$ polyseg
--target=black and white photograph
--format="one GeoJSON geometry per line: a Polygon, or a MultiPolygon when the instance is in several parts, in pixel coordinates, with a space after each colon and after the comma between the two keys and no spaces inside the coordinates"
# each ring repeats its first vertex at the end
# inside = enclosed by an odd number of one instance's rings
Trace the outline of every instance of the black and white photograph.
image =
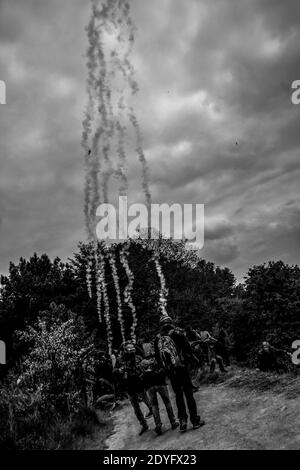
{"type": "Polygon", "coordinates": [[[300,0],[0,0],[0,451],[67,451],[67,456],[93,455],[97,465],[121,465],[127,469],[147,465],[199,465],[204,451],[300,451],[300,0]]]}

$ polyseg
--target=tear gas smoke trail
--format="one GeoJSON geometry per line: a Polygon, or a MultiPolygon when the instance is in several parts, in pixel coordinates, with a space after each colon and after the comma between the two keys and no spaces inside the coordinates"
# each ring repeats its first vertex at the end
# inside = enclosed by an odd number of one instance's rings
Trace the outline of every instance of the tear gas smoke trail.
{"type": "Polygon", "coordinates": [[[94,115],[94,104],[95,96],[94,98],[95,78],[96,64],[95,51],[96,45],[94,33],[95,25],[95,20],[94,13],[93,11],[87,28],[87,32],[89,44],[87,52],[87,64],[88,74],[86,88],[87,88],[88,102],[83,123],[83,127],[81,144],[84,150],[85,158],[85,170],[86,174],[85,178],[84,199],[84,207],[85,221],[89,241],[92,237],[92,232],[91,215],[90,211],[92,187],[91,176],[91,153],[89,141],[92,133],[92,123],[94,115]]]}
{"type": "Polygon", "coordinates": [[[140,161],[142,165],[142,169],[143,179],[142,186],[145,194],[146,204],[148,208],[148,213],[150,212],[151,200],[151,195],[149,187],[149,172],[147,162],[143,151],[141,134],[138,121],[131,107],[130,114],[130,120],[136,132],[137,144],[136,150],[140,161]]]}
{"type": "Polygon", "coordinates": [[[92,269],[92,264],[90,258],[88,257],[87,267],[86,272],[86,278],[88,293],[89,297],[92,298],[92,273],[91,275],[92,269]]]}
{"type": "MultiPolygon", "coordinates": [[[[126,163],[125,138],[126,126],[122,124],[122,120],[125,108],[124,101],[124,97],[126,82],[123,82],[123,86],[119,92],[121,96],[118,100],[115,98],[117,111],[114,115],[112,104],[111,90],[107,87],[110,121],[113,127],[112,131],[115,130],[116,134],[118,162],[117,168],[115,169],[114,174],[120,181],[119,191],[119,195],[127,195],[128,183],[126,173],[127,166],[126,163]]],[[[122,67],[122,60],[120,56],[123,47],[126,46],[126,38],[123,31],[123,20],[122,7],[123,1],[111,1],[112,9],[110,19],[114,30],[117,35],[117,43],[112,50],[110,55],[111,61],[111,66],[108,73],[108,83],[112,84],[114,80],[118,78],[118,72],[122,67]]],[[[115,95],[117,94],[117,90],[115,90],[115,95]]]]}
{"type": "MultiPolygon", "coordinates": [[[[100,167],[100,159],[98,154],[99,150],[99,141],[101,137],[103,141],[102,146],[103,159],[106,167],[109,166],[109,148],[107,132],[108,126],[108,116],[106,98],[106,89],[105,91],[106,84],[107,66],[105,58],[103,39],[103,30],[104,26],[103,24],[104,18],[96,29],[96,51],[99,69],[98,72],[99,75],[96,81],[97,110],[101,119],[95,132],[93,140],[94,166],[93,167],[94,197],[92,207],[94,215],[99,204],[99,186],[98,182],[100,167]]],[[[108,202],[108,183],[106,173],[106,168],[102,169],[103,198],[104,202],[108,202]]],[[[98,16],[98,10],[95,8],[95,15],[98,16]]]]}
{"type": "MultiPolygon", "coordinates": [[[[101,99],[103,106],[103,110],[105,118],[105,135],[106,139],[103,148],[104,158],[107,164],[108,169],[103,173],[104,203],[108,198],[107,190],[109,179],[113,171],[109,160],[110,142],[114,138],[115,118],[113,110],[111,92],[109,86],[113,81],[115,75],[115,71],[107,66],[104,59],[104,55],[102,50],[99,50],[99,58],[101,62],[103,73],[100,78],[103,88],[101,95],[101,99]]],[[[122,304],[120,290],[118,275],[116,267],[115,255],[109,250],[108,259],[111,269],[116,292],[118,317],[123,342],[125,339],[125,331],[122,308],[122,304]]],[[[118,126],[118,140],[119,146],[118,151],[120,160],[120,154],[125,156],[123,140],[121,142],[120,132],[118,126]]],[[[110,14],[110,20],[117,28],[116,19],[116,15],[112,7],[110,14]]],[[[118,53],[116,49],[111,52],[112,57],[118,53]]],[[[113,2],[111,2],[109,6],[113,6],[113,2]]],[[[121,170],[119,164],[119,170],[121,170]]]]}
{"type": "MultiPolygon", "coordinates": [[[[127,80],[131,90],[132,97],[138,93],[138,86],[134,77],[135,75],[135,71],[133,66],[129,59],[130,54],[134,43],[134,38],[135,26],[130,15],[130,3],[125,1],[123,11],[124,18],[129,32],[128,42],[129,46],[124,58],[123,69],[124,76],[127,80]]],[[[135,131],[136,137],[136,151],[142,166],[142,175],[143,181],[142,185],[145,196],[147,206],[149,211],[151,202],[151,195],[149,185],[149,172],[147,162],[143,151],[142,142],[142,138],[139,123],[132,107],[130,107],[129,114],[129,119],[135,131]]]]}
{"type": "Polygon", "coordinates": [[[125,326],[123,317],[122,304],[118,275],[115,256],[113,252],[110,252],[109,256],[108,258],[112,273],[114,285],[116,293],[117,305],[118,319],[120,326],[122,339],[122,343],[126,341],[125,330],[125,326]]]}
{"type": "Polygon", "coordinates": [[[100,325],[102,322],[102,314],[101,305],[102,299],[101,280],[99,274],[99,266],[97,262],[97,266],[96,269],[97,269],[96,273],[97,279],[96,278],[97,284],[96,290],[97,302],[97,312],[100,325]]]}
{"type": "Polygon", "coordinates": [[[128,182],[126,174],[127,167],[126,158],[126,153],[124,149],[124,144],[126,127],[120,123],[120,116],[117,123],[118,141],[118,150],[117,150],[119,158],[118,169],[118,174],[120,181],[119,194],[120,196],[127,195],[128,189],[128,182]]]}
{"type": "MultiPolygon", "coordinates": [[[[126,125],[121,121],[123,121],[126,108],[124,101],[125,85],[123,85],[117,104],[117,114],[116,121],[117,141],[118,145],[117,149],[118,159],[118,164],[117,175],[120,181],[119,191],[119,195],[127,195],[128,190],[127,167],[127,158],[125,149],[125,145],[126,125]]],[[[116,48],[113,55],[114,59],[115,68],[121,71],[123,76],[122,63],[116,48]]],[[[120,42],[124,43],[126,41],[120,32],[119,38],[120,42]]]]}
{"type": "MultiPolygon", "coordinates": [[[[125,145],[126,129],[124,122],[125,116],[133,127],[135,132],[135,149],[142,166],[142,185],[148,208],[151,203],[151,196],[149,186],[149,173],[142,146],[142,140],[139,123],[132,107],[125,103],[126,85],[132,98],[138,91],[138,86],[134,77],[135,73],[134,68],[129,59],[134,41],[134,25],[131,19],[129,2],[125,0],[104,0],[99,7],[99,0],[92,0],[92,16],[88,28],[89,47],[88,52],[88,78],[87,82],[88,96],[88,104],[84,127],[83,145],[85,149],[86,171],[85,194],[85,217],[89,240],[95,237],[95,218],[96,210],[100,200],[99,176],[102,176],[102,186],[103,202],[108,202],[108,190],[110,177],[113,173],[120,178],[119,195],[127,194],[128,189],[127,172],[127,158],[125,145]],[[123,87],[120,98],[116,103],[118,113],[114,114],[112,93],[114,80],[119,72],[123,78],[123,87]],[[108,61],[105,40],[105,32],[109,33],[118,31],[117,42],[108,61]],[[118,163],[117,170],[113,170],[110,154],[115,141],[117,146],[118,163]],[[95,120],[95,110],[101,119],[95,120]]],[[[105,278],[105,262],[103,254],[98,254],[95,248],[97,308],[100,321],[101,313],[101,303],[103,299],[109,351],[112,347],[112,337],[109,304],[105,278]]],[[[128,283],[124,292],[124,298],[132,313],[131,338],[135,343],[136,311],[132,299],[132,293],[134,278],[128,262],[128,246],[120,254],[120,260],[126,272],[128,283]]],[[[107,251],[106,255],[112,270],[115,287],[117,293],[118,315],[122,336],[125,337],[119,281],[114,256],[107,251]]],[[[88,260],[87,276],[89,293],[91,296],[91,277],[92,261],[88,260]]],[[[158,272],[162,274],[158,258],[156,264],[158,272]]],[[[166,292],[161,286],[161,293],[166,292]]]]}
{"type": "MultiPolygon", "coordinates": [[[[106,17],[109,11],[109,2],[102,4],[102,10],[98,10],[97,5],[97,1],[93,0],[92,7],[92,17],[89,24],[88,29],[89,46],[88,51],[88,109],[92,109],[95,101],[97,101],[98,111],[102,119],[95,131],[92,141],[92,148],[90,151],[88,143],[92,130],[92,116],[91,111],[87,113],[86,119],[84,122],[84,143],[86,151],[86,167],[85,209],[89,238],[95,233],[95,222],[96,210],[99,204],[100,199],[99,190],[99,174],[100,168],[99,147],[99,143],[102,137],[102,149],[103,157],[106,167],[102,173],[103,179],[103,194],[104,202],[108,202],[108,182],[111,171],[109,158],[110,146],[110,140],[113,135],[113,117],[110,92],[107,80],[107,66],[105,58],[103,39],[103,30],[105,26],[106,17]],[[100,27],[96,27],[95,23],[96,19],[100,19],[100,27]],[[97,63],[96,58],[98,61],[98,70],[99,76],[96,80],[97,63]],[[96,93],[96,100],[94,100],[93,93],[96,93]]],[[[96,271],[96,282],[97,310],[100,322],[102,321],[101,312],[101,302],[103,297],[107,334],[107,338],[110,356],[112,352],[112,339],[111,324],[109,308],[109,301],[107,293],[105,277],[105,262],[102,253],[98,253],[98,242],[95,241],[94,247],[94,251],[96,271]]],[[[89,295],[91,295],[91,261],[88,259],[87,276],[89,295]]],[[[118,283],[114,276],[116,291],[118,288],[118,283]]],[[[119,318],[122,312],[118,311],[119,318]]]]}
{"type": "Polygon", "coordinates": [[[105,277],[105,259],[103,254],[100,250],[99,257],[99,276],[104,305],[104,314],[106,326],[107,337],[108,345],[108,349],[110,357],[112,356],[112,346],[113,340],[111,322],[110,311],[109,300],[107,291],[107,287],[105,277]]]}
{"type": "Polygon", "coordinates": [[[109,0],[102,5],[102,9],[97,9],[97,17],[99,20],[98,33],[99,39],[97,43],[98,45],[98,58],[100,71],[98,85],[99,112],[103,121],[103,138],[102,151],[105,167],[102,173],[103,196],[104,202],[108,202],[108,189],[110,177],[114,172],[110,158],[111,144],[114,134],[114,116],[111,98],[111,92],[110,87],[113,74],[110,69],[105,57],[103,31],[109,30],[110,24],[113,20],[114,14],[114,1],[109,0]]]}
{"type": "Polygon", "coordinates": [[[158,256],[156,253],[154,256],[154,260],[156,268],[156,269],[160,282],[159,304],[159,308],[160,310],[162,315],[163,315],[167,314],[166,308],[167,304],[167,296],[168,292],[166,286],[165,279],[161,266],[159,262],[158,256]]]}
{"type": "Polygon", "coordinates": [[[95,241],[94,246],[95,267],[96,288],[97,309],[98,318],[101,325],[102,321],[102,311],[101,307],[102,297],[102,290],[100,273],[99,258],[99,245],[98,241],[95,241]]]}
{"type": "Polygon", "coordinates": [[[129,253],[128,246],[126,245],[120,250],[120,260],[125,270],[127,276],[128,282],[127,286],[125,287],[124,294],[124,300],[131,310],[132,316],[131,335],[131,339],[134,344],[136,343],[136,332],[135,334],[137,324],[137,320],[136,311],[132,298],[132,293],[134,280],[134,276],[130,268],[128,261],[129,253]]]}

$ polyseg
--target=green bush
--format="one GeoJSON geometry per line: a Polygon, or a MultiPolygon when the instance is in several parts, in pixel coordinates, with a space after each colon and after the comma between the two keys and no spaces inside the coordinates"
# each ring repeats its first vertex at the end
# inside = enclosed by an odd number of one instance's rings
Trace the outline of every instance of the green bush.
{"type": "Polygon", "coordinates": [[[93,367],[94,351],[91,341],[87,338],[83,322],[65,309],[52,304],[50,311],[43,312],[35,325],[18,334],[20,341],[30,344],[29,353],[22,362],[19,374],[11,373],[0,390],[0,410],[1,428],[0,447],[5,448],[28,449],[39,449],[63,447],[70,438],[71,430],[84,428],[87,418],[92,419],[84,410],[88,405],[88,381],[93,367]]]}

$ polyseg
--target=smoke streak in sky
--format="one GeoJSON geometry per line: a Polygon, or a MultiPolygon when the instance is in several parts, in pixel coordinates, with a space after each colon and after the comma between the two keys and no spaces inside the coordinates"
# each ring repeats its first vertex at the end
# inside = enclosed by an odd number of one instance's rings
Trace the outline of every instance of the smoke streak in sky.
{"type": "Polygon", "coordinates": [[[102,199],[104,203],[109,201],[109,183],[112,175],[119,180],[119,194],[123,195],[128,193],[128,178],[127,174],[128,158],[128,153],[136,153],[142,167],[142,186],[147,206],[151,203],[151,196],[149,186],[149,172],[142,146],[142,138],[139,124],[131,102],[139,89],[134,77],[134,70],[130,57],[134,41],[134,25],[130,15],[130,6],[128,0],[106,0],[102,1],[92,0],[92,14],[87,28],[87,32],[89,44],[87,52],[87,66],[88,70],[87,87],[88,103],[83,123],[82,144],[85,155],[86,176],[85,181],[84,209],[87,232],[89,240],[95,237],[95,220],[96,210],[102,199]],[[132,147],[128,149],[125,144],[126,138],[130,133],[130,125],[134,131],[132,147]]]}
{"type": "MultiPolygon", "coordinates": [[[[138,90],[134,69],[129,57],[134,43],[134,25],[130,15],[130,5],[128,0],[92,0],[92,10],[87,32],[89,45],[87,51],[87,91],[88,101],[83,122],[82,141],[85,159],[84,215],[88,240],[95,242],[95,252],[97,309],[100,322],[103,301],[109,351],[112,350],[111,318],[105,278],[105,265],[103,253],[98,251],[95,227],[96,211],[101,202],[109,202],[109,185],[112,175],[119,181],[119,195],[126,195],[128,191],[128,152],[136,153],[142,168],[142,186],[147,206],[151,205],[151,196],[149,186],[149,172],[142,145],[142,138],[139,123],[131,103],[138,90]],[[132,148],[127,148],[126,142],[131,135],[130,126],[133,131],[132,148]]],[[[131,338],[135,343],[136,314],[131,295],[133,284],[133,276],[128,263],[128,251],[124,250],[120,257],[128,278],[128,284],[124,293],[124,299],[131,309],[133,319],[130,334],[131,338]]],[[[114,254],[108,250],[107,255],[115,286],[118,308],[118,316],[123,342],[125,339],[125,333],[120,289],[114,254]]],[[[87,275],[89,292],[91,295],[91,261],[88,259],[87,275]]]]}

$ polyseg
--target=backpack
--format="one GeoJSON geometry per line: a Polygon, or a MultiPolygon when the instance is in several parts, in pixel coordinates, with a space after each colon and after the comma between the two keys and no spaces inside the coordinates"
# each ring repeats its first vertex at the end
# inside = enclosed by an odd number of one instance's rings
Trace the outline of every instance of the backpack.
{"type": "Polygon", "coordinates": [[[172,338],[168,335],[160,335],[157,344],[160,357],[163,367],[167,370],[171,370],[183,364],[179,356],[175,343],[172,338]]]}
{"type": "Polygon", "coordinates": [[[150,373],[155,372],[158,370],[158,366],[154,358],[147,358],[142,360],[140,366],[144,374],[145,373],[150,373]]]}

